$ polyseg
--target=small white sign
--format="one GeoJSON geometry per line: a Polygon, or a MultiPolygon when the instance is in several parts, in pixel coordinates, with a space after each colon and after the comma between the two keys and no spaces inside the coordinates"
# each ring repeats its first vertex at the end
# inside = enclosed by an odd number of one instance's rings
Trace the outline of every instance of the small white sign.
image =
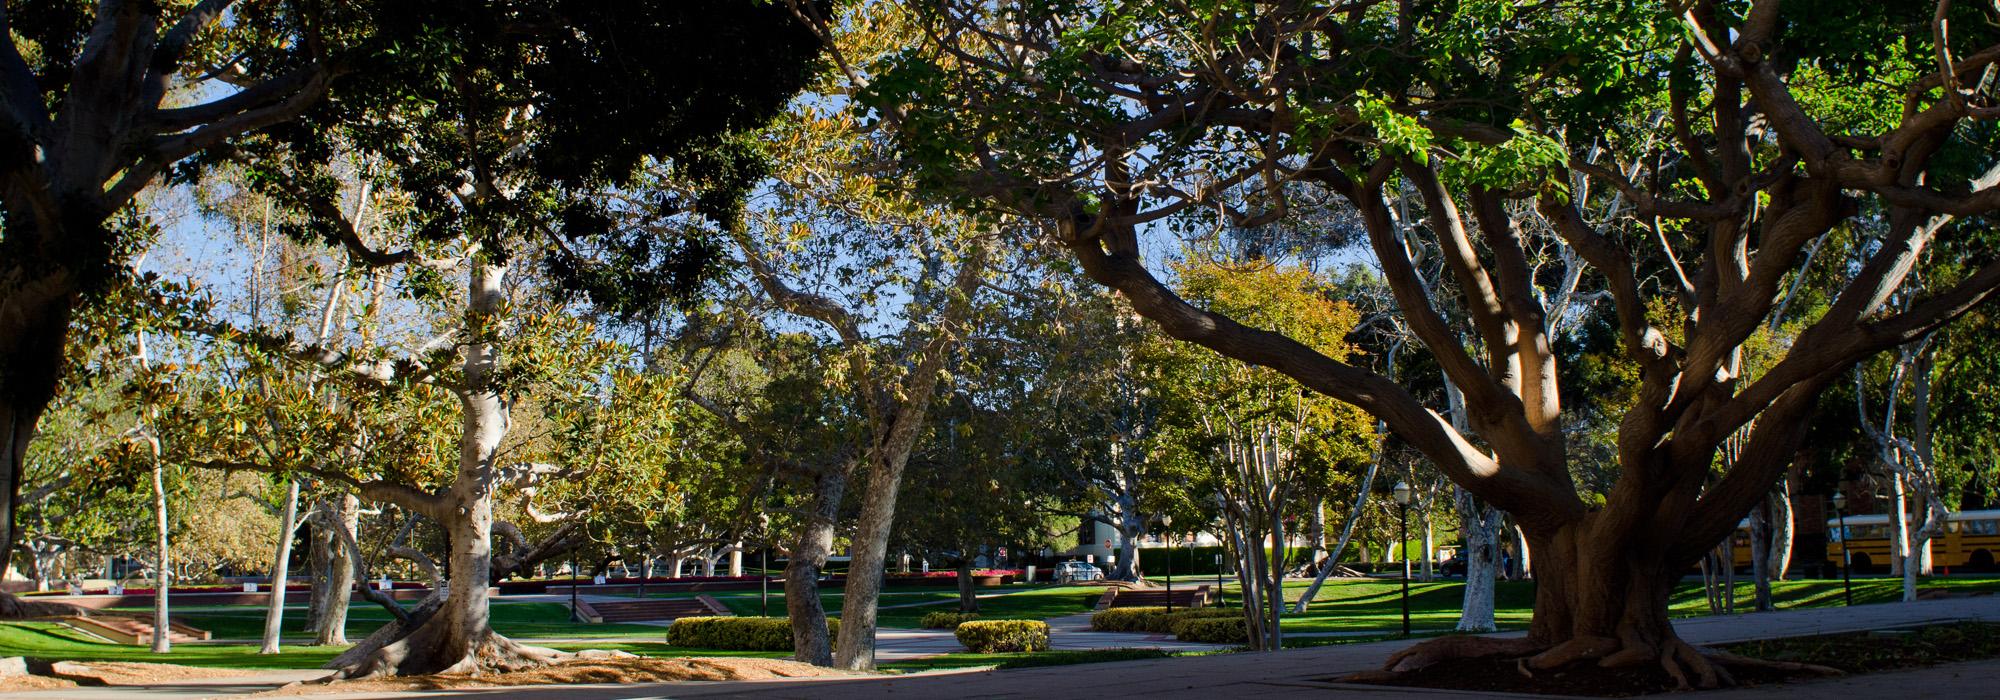
{"type": "Polygon", "coordinates": [[[257,583],[253,582],[244,582],[242,585],[242,591],[248,593],[255,593],[258,589],[257,583]]]}

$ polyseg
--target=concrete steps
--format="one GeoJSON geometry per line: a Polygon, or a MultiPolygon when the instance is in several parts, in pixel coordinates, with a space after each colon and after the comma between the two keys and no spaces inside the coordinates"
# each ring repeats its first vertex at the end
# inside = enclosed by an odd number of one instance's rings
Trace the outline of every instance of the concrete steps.
{"type": "Polygon", "coordinates": [[[614,601],[578,601],[578,610],[583,618],[593,623],[650,622],[669,621],[686,617],[715,616],[731,616],[727,608],[710,596],[701,595],[692,598],[672,599],[638,599],[614,601]]]}
{"type": "Polygon", "coordinates": [[[1177,587],[1170,592],[1163,588],[1133,589],[1107,588],[1096,606],[1097,611],[1117,607],[1166,607],[1170,598],[1174,608],[1197,608],[1209,605],[1211,587],[1206,585],[1191,587],[1177,587]]]}
{"type": "MultiPolygon", "coordinates": [[[[76,630],[120,644],[141,645],[151,645],[154,639],[155,627],[150,619],[120,616],[101,616],[93,617],[69,616],[58,621],[76,630]]],[[[211,633],[179,622],[169,622],[168,639],[172,642],[182,642],[205,641],[211,639],[211,633]]]]}

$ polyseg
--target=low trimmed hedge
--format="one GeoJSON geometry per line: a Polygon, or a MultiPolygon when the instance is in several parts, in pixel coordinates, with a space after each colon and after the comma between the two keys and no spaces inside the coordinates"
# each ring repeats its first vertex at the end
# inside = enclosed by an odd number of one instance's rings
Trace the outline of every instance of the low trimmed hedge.
{"type": "Polygon", "coordinates": [[[1121,632],[1143,632],[1167,634],[1177,633],[1176,624],[1186,620],[1240,618],[1245,614],[1240,608],[1225,607],[1215,608],[1180,608],[1169,613],[1165,607],[1131,607],[1127,608],[1111,608],[1095,613],[1091,619],[1092,629],[1098,631],[1121,632]]]}
{"type": "MultiPolygon", "coordinates": [[[[791,626],[788,618],[776,617],[719,617],[690,617],[677,619],[667,628],[666,643],[671,646],[712,649],[764,651],[794,651],[791,626]]],[[[837,637],[839,628],[838,618],[828,618],[829,639],[837,637]]]]}
{"type": "Polygon", "coordinates": [[[1247,621],[1245,617],[1239,615],[1232,618],[1222,618],[1218,617],[1186,619],[1175,623],[1174,636],[1178,641],[1221,644],[1244,644],[1248,642],[1247,621]]]}
{"type": "Polygon", "coordinates": [[[926,613],[920,620],[920,627],[931,629],[954,629],[964,622],[979,619],[980,615],[976,613],[966,613],[943,611],[926,613]]]}
{"type": "Polygon", "coordinates": [[[955,637],[966,649],[974,653],[1035,652],[1048,650],[1050,644],[1049,627],[1045,622],[1034,620],[970,620],[956,626],[955,637]]]}

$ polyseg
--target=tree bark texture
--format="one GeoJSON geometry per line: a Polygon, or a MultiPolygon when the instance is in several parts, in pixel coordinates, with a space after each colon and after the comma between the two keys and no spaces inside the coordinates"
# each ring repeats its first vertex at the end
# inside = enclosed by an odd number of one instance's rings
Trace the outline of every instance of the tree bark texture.
{"type": "Polygon", "coordinates": [[[826,616],[819,592],[819,578],[831,552],[839,510],[846,486],[846,469],[829,469],[815,475],[809,510],[802,522],[785,570],[785,602],[793,634],[794,660],[822,667],[832,666],[834,660],[826,616]]]}
{"type": "Polygon", "coordinates": [[[1461,615],[1456,627],[1459,632],[1482,633],[1496,631],[1495,602],[1496,582],[1500,575],[1499,513],[1460,489],[1457,502],[1464,545],[1460,556],[1466,563],[1466,582],[1463,591],[1461,615]]]}
{"type": "Polygon", "coordinates": [[[348,643],[345,633],[351,596],[358,578],[365,589],[365,578],[359,577],[361,561],[345,543],[355,539],[359,522],[359,499],[351,494],[343,494],[328,501],[313,529],[316,541],[325,543],[327,548],[326,565],[315,586],[315,598],[323,601],[316,610],[314,643],[318,645],[344,645],[348,643]]]}
{"type": "Polygon", "coordinates": [[[958,611],[962,613],[977,613],[979,609],[979,604],[974,583],[972,579],[973,565],[971,551],[961,551],[956,572],[958,595],[958,611]]]}
{"type": "Polygon", "coordinates": [[[840,632],[835,651],[835,667],[850,670],[873,670],[877,612],[886,563],[886,554],[903,472],[923,421],[924,407],[906,405],[903,409],[913,415],[898,416],[878,448],[870,454],[861,507],[852,543],[850,564],[843,596],[840,632]]]}
{"type": "Polygon", "coordinates": [[[282,630],[286,596],[289,579],[289,566],[297,522],[297,513],[300,485],[297,479],[288,481],[287,494],[280,520],[280,530],[271,574],[265,622],[259,654],[277,654],[281,652],[282,630]]]}
{"type": "MultiPolygon", "coordinates": [[[[520,645],[492,631],[488,593],[494,562],[492,544],[494,492],[502,477],[496,454],[508,428],[507,407],[498,387],[500,315],[505,299],[505,265],[474,260],[469,276],[465,328],[470,339],[464,349],[462,385],[457,389],[462,412],[459,465],[454,479],[445,492],[408,504],[445,528],[449,550],[444,596],[431,616],[406,626],[397,637],[338,667],[343,678],[522,670],[564,658],[560,651],[520,645]]],[[[372,637],[355,649],[367,648],[376,638],[372,637]]]]}

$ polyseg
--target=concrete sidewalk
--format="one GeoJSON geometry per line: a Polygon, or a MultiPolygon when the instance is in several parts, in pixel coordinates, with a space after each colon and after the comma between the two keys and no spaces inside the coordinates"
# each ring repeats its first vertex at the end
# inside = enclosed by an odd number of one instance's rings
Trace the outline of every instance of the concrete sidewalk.
{"type": "MultiPolygon", "coordinates": [[[[901,677],[810,679],[724,683],[682,683],[611,687],[524,688],[480,693],[451,693],[444,697],[488,696],[526,699],[577,700],[654,697],[691,698],[781,698],[807,700],[896,697],[911,698],[1090,697],[1176,697],[1267,698],[1326,695],[1346,691],[1384,697],[1501,697],[1505,695],[1335,685],[1328,680],[1354,672],[1378,668],[1408,641],[1316,647],[1257,654],[1246,653],[1075,666],[930,674],[901,677]]],[[[2000,596],[1695,618],[1676,621],[1680,635],[1693,644],[1717,644],[1751,640],[1915,626],[1967,620],[2000,621],[2000,596]]],[[[1920,697],[1989,698],[2000,662],[1977,662],[1910,671],[1775,687],[1717,691],[1704,697],[1824,697],[1847,686],[1858,690],[1852,697],[1878,697],[1873,691],[1893,690],[1918,680],[1958,686],[1956,693],[1920,697]]],[[[1921,696],[1892,692],[1903,700],[1921,696]]]]}

